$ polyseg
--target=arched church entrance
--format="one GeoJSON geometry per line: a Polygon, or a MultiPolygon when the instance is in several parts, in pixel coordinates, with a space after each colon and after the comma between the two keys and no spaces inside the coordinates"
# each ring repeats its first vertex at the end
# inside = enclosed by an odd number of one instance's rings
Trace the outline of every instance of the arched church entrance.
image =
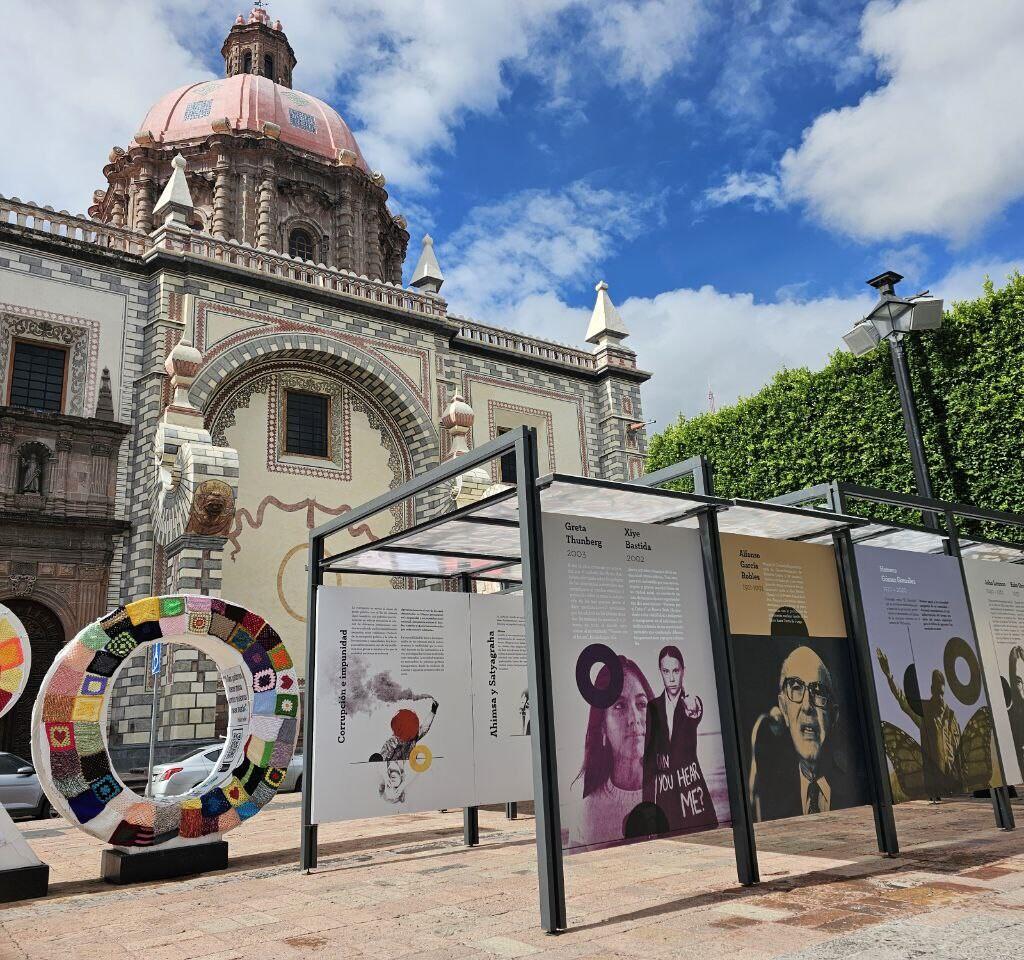
{"type": "Polygon", "coordinates": [[[36,697],[44,677],[56,656],[66,641],[64,629],[58,616],[48,607],[34,600],[22,598],[8,598],[1,602],[21,620],[30,640],[32,658],[29,678],[22,696],[14,706],[0,721],[0,751],[13,753],[31,763],[31,716],[36,697]]]}

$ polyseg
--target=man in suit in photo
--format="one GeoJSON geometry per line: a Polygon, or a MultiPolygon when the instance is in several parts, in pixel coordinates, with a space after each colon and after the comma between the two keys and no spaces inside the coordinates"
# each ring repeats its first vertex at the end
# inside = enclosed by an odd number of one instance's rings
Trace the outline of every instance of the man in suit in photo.
{"type": "Polygon", "coordinates": [[[764,821],[840,809],[858,802],[852,794],[849,773],[838,764],[831,735],[835,733],[840,711],[832,676],[819,655],[808,646],[798,646],[788,654],[780,669],[777,702],[769,711],[759,717],[753,727],[750,796],[757,821],[764,821]]]}
{"type": "Polygon", "coordinates": [[[673,644],[662,648],[657,659],[664,688],[663,692],[649,702],[647,708],[644,757],[643,800],[655,804],[664,813],[670,831],[706,829],[716,826],[718,822],[712,798],[699,764],[697,753],[697,729],[703,715],[703,704],[699,696],[687,697],[684,687],[685,665],[681,651],[673,644]]]}

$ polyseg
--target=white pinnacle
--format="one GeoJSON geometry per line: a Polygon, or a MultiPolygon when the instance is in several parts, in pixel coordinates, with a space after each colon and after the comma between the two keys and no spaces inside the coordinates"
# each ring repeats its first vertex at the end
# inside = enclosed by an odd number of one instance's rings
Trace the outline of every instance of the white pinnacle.
{"type": "Polygon", "coordinates": [[[166,213],[168,221],[172,219],[176,222],[185,222],[188,214],[192,212],[194,206],[185,174],[186,162],[183,156],[179,153],[172,160],[172,173],[153,211],[154,217],[158,220],[163,219],[166,213]]]}
{"type": "Polygon", "coordinates": [[[591,319],[587,330],[586,341],[597,345],[604,346],[611,342],[621,340],[630,335],[619,313],[608,294],[608,284],[602,280],[596,286],[597,297],[591,319]]]}
{"type": "Polygon", "coordinates": [[[427,233],[423,239],[422,250],[411,280],[411,285],[415,287],[424,288],[431,292],[437,293],[444,281],[444,277],[434,253],[432,237],[427,233]]]}

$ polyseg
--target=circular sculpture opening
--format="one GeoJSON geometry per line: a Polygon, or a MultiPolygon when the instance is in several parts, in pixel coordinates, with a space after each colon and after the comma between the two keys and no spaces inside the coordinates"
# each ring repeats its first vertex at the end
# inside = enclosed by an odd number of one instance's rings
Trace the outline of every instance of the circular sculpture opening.
{"type": "Polygon", "coordinates": [[[224,601],[200,596],[168,596],[143,599],[119,609],[83,629],[62,651],[45,676],[33,712],[32,754],[39,780],[53,807],[88,833],[116,846],[137,847],[193,842],[224,833],[255,815],[277,793],[294,750],[298,731],[298,683],[290,656],[277,633],[258,615],[224,601]],[[124,785],[111,765],[107,742],[109,696],[120,668],[137,647],[160,640],[196,646],[216,663],[228,693],[230,709],[227,741],[213,775],[187,793],[168,799],[146,799],[124,785]]]}

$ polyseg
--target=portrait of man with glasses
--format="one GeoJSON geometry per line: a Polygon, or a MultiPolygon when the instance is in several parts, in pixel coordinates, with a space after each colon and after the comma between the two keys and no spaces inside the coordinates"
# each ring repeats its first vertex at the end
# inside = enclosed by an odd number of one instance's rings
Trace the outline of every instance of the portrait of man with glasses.
{"type": "Polygon", "coordinates": [[[771,642],[778,666],[775,702],[764,705],[751,730],[749,793],[755,819],[761,821],[825,812],[864,803],[849,761],[850,748],[860,745],[845,743],[840,721],[843,717],[842,688],[823,658],[821,643],[809,639],[801,617],[790,608],[781,608],[773,619],[771,642]]]}

